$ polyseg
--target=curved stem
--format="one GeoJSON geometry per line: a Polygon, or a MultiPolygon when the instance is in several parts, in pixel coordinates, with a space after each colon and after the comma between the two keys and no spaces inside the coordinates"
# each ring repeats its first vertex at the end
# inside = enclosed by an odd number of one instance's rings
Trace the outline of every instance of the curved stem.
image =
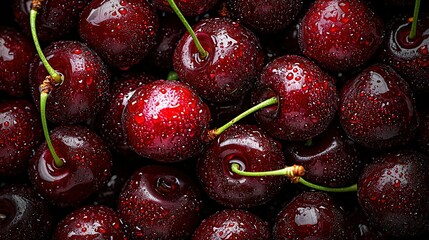
{"type": "Polygon", "coordinates": [[[55,165],[58,167],[62,167],[64,163],[64,161],[60,159],[56,153],[51,141],[48,130],[45,111],[46,113],[46,105],[47,99],[49,95],[45,92],[41,92],[40,99],[40,106],[41,118],[43,130],[47,145],[51,153],[54,160],[55,165]]]}
{"type": "Polygon", "coordinates": [[[244,171],[240,169],[240,165],[234,162],[231,166],[231,170],[232,172],[242,176],[258,177],[275,176],[285,176],[291,178],[297,177],[298,176],[302,176],[304,173],[304,169],[302,166],[298,165],[288,166],[282,169],[270,171],[256,172],[250,172],[244,171]]]}
{"type": "Polygon", "coordinates": [[[357,190],[357,184],[354,184],[350,186],[344,187],[335,188],[317,185],[309,182],[304,179],[301,176],[298,181],[300,183],[310,188],[321,191],[328,192],[342,193],[347,192],[356,192],[357,190]]]}
{"type": "Polygon", "coordinates": [[[167,76],[167,80],[172,81],[174,81],[179,79],[178,74],[174,71],[170,71],[167,76]]]}
{"type": "Polygon", "coordinates": [[[50,76],[52,77],[57,84],[59,84],[63,81],[62,76],[56,72],[48,62],[41,49],[36,30],[36,19],[38,11],[36,9],[32,8],[30,11],[30,20],[31,32],[36,50],[42,62],[50,76]]]}
{"type": "Polygon", "coordinates": [[[185,27],[192,38],[200,54],[200,56],[202,59],[206,59],[208,55],[208,53],[202,46],[195,33],[192,28],[187,21],[175,3],[174,0],[167,0],[170,5],[185,27]]]}
{"type": "Polygon", "coordinates": [[[416,37],[416,33],[418,18],[420,6],[420,0],[415,0],[415,4],[413,16],[413,20],[410,33],[409,36],[410,41],[416,37]]]}

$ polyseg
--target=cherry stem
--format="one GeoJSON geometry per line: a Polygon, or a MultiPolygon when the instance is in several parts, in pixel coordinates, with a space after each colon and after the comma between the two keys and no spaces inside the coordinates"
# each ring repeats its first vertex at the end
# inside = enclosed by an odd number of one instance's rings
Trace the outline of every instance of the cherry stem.
{"type": "Polygon", "coordinates": [[[179,79],[178,74],[174,71],[170,71],[167,76],[167,80],[172,81],[174,81],[179,79]]]}
{"type": "Polygon", "coordinates": [[[209,131],[209,139],[212,139],[224,132],[224,131],[237,122],[247,116],[255,112],[268,106],[270,106],[278,103],[278,101],[277,97],[272,97],[254,106],[237,116],[227,123],[221,127],[217,128],[214,129],[209,131]]]}
{"type": "Polygon", "coordinates": [[[58,167],[62,167],[64,163],[64,161],[59,158],[51,142],[51,141],[47,125],[46,116],[46,103],[49,95],[46,91],[42,91],[40,95],[40,108],[42,125],[45,138],[48,147],[54,160],[54,164],[58,167]]]}
{"type": "Polygon", "coordinates": [[[185,27],[192,38],[199,52],[200,56],[202,59],[206,59],[208,57],[208,53],[202,46],[195,33],[192,28],[187,21],[183,15],[180,10],[175,3],[174,0],[167,0],[170,5],[185,27]]]}
{"type": "Polygon", "coordinates": [[[37,6],[33,4],[33,6],[31,10],[30,11],[30,20],[31,32],[34,44],[37,52],[42,62],[46,69],[49,74],[57,84],[60,84],[63,80],[63,79],[62,75],[58,74],[52,67],[48,62],[41,49],[36,30],[36,19],[38,11],[38,7],[39,9],[40,7],[38,4],[37,6]]]}
{"type": "Polygon", "coordinates": [[[299,183],[313,189],[326,192],[342,193],[347,192],[356,192],[357,190],[357,184],[354,184],[350,186],[344,187],[339,187],[337,188],[322,186],[312,183],[311,183],[300,177],[298,180],[299,183]]]}
{"type": "Polygon", "coordinates": [[[305,172],[303,166],[298,165],[288,166],[282,169],[270,171],[254,172],[249,172],[241,170],[240,164],[234,163],[231,166],[231,171],[239,175],[252,177],[256,177],[277,176],[285,176],[291,179],[293,179],[297,177],[303,176],[305,172]]]}
{"type": "Polygon", "coordinates": [[[410,41],[416,37],[417,25],[419,12],[420,6],[420,0],[415,0],[415,4],[414,8],[413,19],[411,29],[409,36],[410,41]]]}

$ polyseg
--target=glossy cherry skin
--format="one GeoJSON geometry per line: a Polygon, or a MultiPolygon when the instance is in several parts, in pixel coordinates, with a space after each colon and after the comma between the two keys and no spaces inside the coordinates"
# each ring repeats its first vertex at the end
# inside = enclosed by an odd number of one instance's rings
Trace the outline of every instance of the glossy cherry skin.
{"type": "Polygon", "coordinates": [[[42,128],[39,114],[33,103],[23,99],[21,100],[6,100],[0,103],[0,176],[15,176],[26,171],[28,166],[28,161],[32,156],[34,151],[38,146],[42,139],[42,128]]]}
{"type": "Polygon", "coordinates": [[[415,92],[429,92],[429,81],[428,77],[429,73],[429,16],[422,16],[418,18],[416,38],[412,39],[409,38],[412,22],[407,21],[407,17],[397,17],[393,19],[389,25],[385,40],[382,46],[382,50],[379,57],[381,61],[395,69],[410,85],[415,92]]]}
{"type": "Polygon", "coordinates": [[[284,239],[322,239],[339,240],[346,239],[346,226],[344,213],[328,194],[321,192],[303,192],[297,196],[282,209],[278,215],[273,230],[273,239],[277,240],[284,239]]]}
{"type": "Polygon", "coordinates": [[[245,210],[233,209],[224,209],[224,210],[217,212],[203,220],[195,231],[192,237],[193,240],[231,239],[238,240],[245,240],[249,239],[256,240],[270,240],[270,230],[268,222],[264,221],[257,216],[245,210]]]}
{"type": "Polygon", "coordinates": [[[366,147],[374,149],[379,149],[393,147],[405,144],[413,135],[414,130],[418,127],[417,116],[414,105],[414,100],[412,92],[407,82],[401,77],[389,66],[380,64],[376,64],[367,68],[353,79],[348,81],[342,88],[340,94],[340,108],[339,115],[341,125],[349,137],[358,143],[366,147]]]}
{"type": "Polygon", "coordinates": [[[366,167],[362,174],[358,183],[358,199],[359,203],[371,224],[378,229],[389,236],[401,237],[402,238],[416,236],[422,234],[429,221],[429,158],[421,153],[410,151],[398,151],[384,154],[375,158],[373,162],[366,167]]]}
{"type": "Polygon", "coordinates": [[[231,15],[244,25],[257,32],[270,33],[285,29],[298,15],[303,5],[303,0],[257,0],[253,1],[239,0],[227,0],[227,5],[231,15]]]}
{"type": "Polygon", "coordinates": [[[97,206],[93,205],[89,205],[75,210],[69,214],[57,225],[53,235],[52,240],[57,240],[72,239],[76,240],[97,239],[110,239],[127,240],[123,224],[118,215],[113,209],[100,205],[97,206]]]}
{"type": "MultiPolygon", "coordinates": [[[[174,1],[184,16],[192,16],[201,14],[208,11],[209,10],[214,7],[219,0],[176,0],[174,1]]],[[[172,12],[173,12],[173,10],[169,4],[167,0],[153,0],[153,6],[163,11],[172,12]]]]}
{"type": "Polygon", "coordinates": [[[125,155],[132,155],[134,152],[129,146],[124,135],[122,123],[122,117],[123,111],[129,100],[136,90],[138,88],[146,83],[153,82],[155,78],[145,73],[137,73],[135,74],[129,74],[121,77],[112,83],[111,82],[109,94],[107,98],[106,104],[103,108],[97,115],[94,125],[97,132],[111,150],[117,153],[125,155]]]}
{"type": "MultiPolygon", "coordinates": [[[[83,8],[91,1],[89,0],[51,0],[47,1],[42,1],[42,6],[37,15],[36,22],[36,28],[38,37],[40,41],[45,42],[53,41],[65,36],[74,30],[78,22],[80,13],[81,13],[83,8]]],[[[13,0],[13,11],[16,21],[27,35],[31,36],[30,21],[30,12],[32,4],[32,0],[13,0]]]]}
{"type": "Polygon", "coordinates": [[[33,59],[35,52],[32,41],[17,30],[7,27],[0,27],[0,69],[2,69],[0,72],[0,93],[4,93],[7,95],[15,97],[21,97],[29,92],[28,74],[30,63],[33,59]]]}
{"type": "Polygon", "coordinates": [[[175,162],[183,160],[196,155],[201,151],[208,132],[208,125],[210,118],[210,113],[208,107],[188,85],[177,81],[172,81],[158,80],[138,88],[129,100],[129,104],[125,107],[122,120],[125,135],[132,149],[141,155],[158,161],[167,162],[175,162]]]}
{"type": "MultiPolygon", "coordinates": [[[[56,123],[71,124],[85,121],[93,117],[103,106],[107,97],[110,75],[107,68],[99,56],[85,44],[77,41],[58,41],[51,44],[46,48],[43,51],[51,66],[58,72],[64,76],[63,82],[54,87],[49,96],[46,106],[46,116],[49,121],[56,123]]],[[[49,75],[46,70],[39,57],[36,56],[30,68],[30,83],[33,99],[37,107],[40,108],[40,92],[39,88],[45,78],[49,75]]]]}
{"type": "Polygon", "coordinates": [[[280,143],[270,137],[259,128],[253,125],[241,125],[237,124],[229,128],[207,146],[198,161],[197,169],[197,173],[204,190],[209,196],[217,202],[225,206],[233,208],[247,208],[260,205],[274,198],[280,191],[286,182],[286,178],[277,176],[261,177],[249,177],[241,176],[232,172],[231,167],[233,163],[239,164],[241,169],[250,172],[257,172],[275,170],[281,169],[285,167],[284,156],[282,152],[280,143]]]}
{"type": "Polygon", "coordinates": [[[96,0],[90,2],[85,8],[80,16],[79,29],[80,37],[92,47],[109,65],[123,69],[126,69],[138,63],[149,51],[156,43],[156,35],[159,23],[154,11],[151,6],[147,1],[133,0],[96,0]]]}
{"type": "Polygon", "coordinates": [[[198,185],[186,175],[180,171],[172,167],[152,165],[148,165],[137,170],[131,177],[123,189],[120,195],[117,209],[133,238],[138,239],[184,239],[192,234],[199,221],[202,205],[202,200],[198,185]]]}
{"type": "Polygon", "coordinates": [[[181,81],[188,83],[204,99],[215,102],[224,102],[239,99],[253,84],[263,66],[264,55],[257,37],[249,30],[243,27],[238,23],[226,18],[211,18],[202,20],[196,25],[193,28],[203,47],[208,53],[208,58],[202,59],[190,35],[186,33],[179,42],[174,53],[173,65],[181,81]]]}
{"type": "Polygon", "coordinates": [[[321,134],[313,138],[308,143],[290,143],[285,146],[285,155],[287,164],[290,165],[296,164],[301,165],[305,168],[305,180],[319,185],[333,187],[345,187],[356,183],[362,168],[363,164],[359,156],[358,150],[353,141],[348,138],[338,123],[334,123],[325,131],[321,134]]]}
{"type": "Polygon", "coordinates": [[[9,185],[0,188],[0,239],[31,240],[48,239],[53,223],[53,216],[48,208],[47,203],[43,201],[32,187],[24,185],[9,185]]]}
{"type": "Polygon", "coordinates": [[[343,71],[358,67],[368,61],[375,52],[381,43],[383,36],[383,25],[378,16],[376,16],[372,9],[367,6],[364,1],[346,0],[316,0],[307,11],[300,24],[299,33],[299,42],[301,49],[306,56],[315,60],[321,67],[334,71],[343,71]]]}
{"type": "Polygon", "coordinates": [[[277,106],[273,106],[267,107],[255,113],[255,117],[261,128],[274,137],[286,140],[297,141],[306,140],[315,136],[324,131],[332,120],[338,107],[338,93],[337,95],[334,79],[323,71],[313,62],[303,57],[294,55],[286,55],[274,60],[267,65],[262,72],[259,85],[253,93],[252,99],[253,105],[272,97],[277,97],[278,101],[277,106]]]}
{"type": "Polygon", "coordinates": [[[61,207],[72,206],[76,206],[83,202],[87,197],[101,188],[106,183],[110,176],[111,160],[110,152],[99,137],[88,129],[81,126],[60,126],[53,130],[50,136],[58,157],[64,161],[64,166],[57,167],[50,152],[45,143],[40,146],[35,155],[30,161],[29,166],[29,177],[32,183],[39,193],[53,204],[61,207]]]}

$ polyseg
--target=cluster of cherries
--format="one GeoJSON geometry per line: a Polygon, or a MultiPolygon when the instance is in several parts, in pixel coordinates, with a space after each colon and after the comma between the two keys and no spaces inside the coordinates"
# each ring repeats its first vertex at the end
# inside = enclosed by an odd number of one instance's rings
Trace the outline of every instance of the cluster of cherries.
{"type": "Polygon", "coordinates": [[[0,239],[29,240],[42,239],[243,239],[262,240],[277,239],[425,239],[429,234],[429,109],[428,105],[429,75],[429,7],[428,1],[375,0],[136,0],[2,0],[0,6],[0,239]]]}

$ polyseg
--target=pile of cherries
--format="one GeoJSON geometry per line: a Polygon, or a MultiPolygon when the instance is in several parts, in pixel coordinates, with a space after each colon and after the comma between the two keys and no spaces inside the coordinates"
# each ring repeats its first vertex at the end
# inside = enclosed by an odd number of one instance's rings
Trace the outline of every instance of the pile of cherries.
{"type": "Polygon", "coordinates": [[[244,239],[260,240],[277,239],[426,239],[429,234],[429,31],[429,1],[383,0],[172,0],[2,0],[0,4],[0,239],[10,240],[57,239],[244,239]]]}

